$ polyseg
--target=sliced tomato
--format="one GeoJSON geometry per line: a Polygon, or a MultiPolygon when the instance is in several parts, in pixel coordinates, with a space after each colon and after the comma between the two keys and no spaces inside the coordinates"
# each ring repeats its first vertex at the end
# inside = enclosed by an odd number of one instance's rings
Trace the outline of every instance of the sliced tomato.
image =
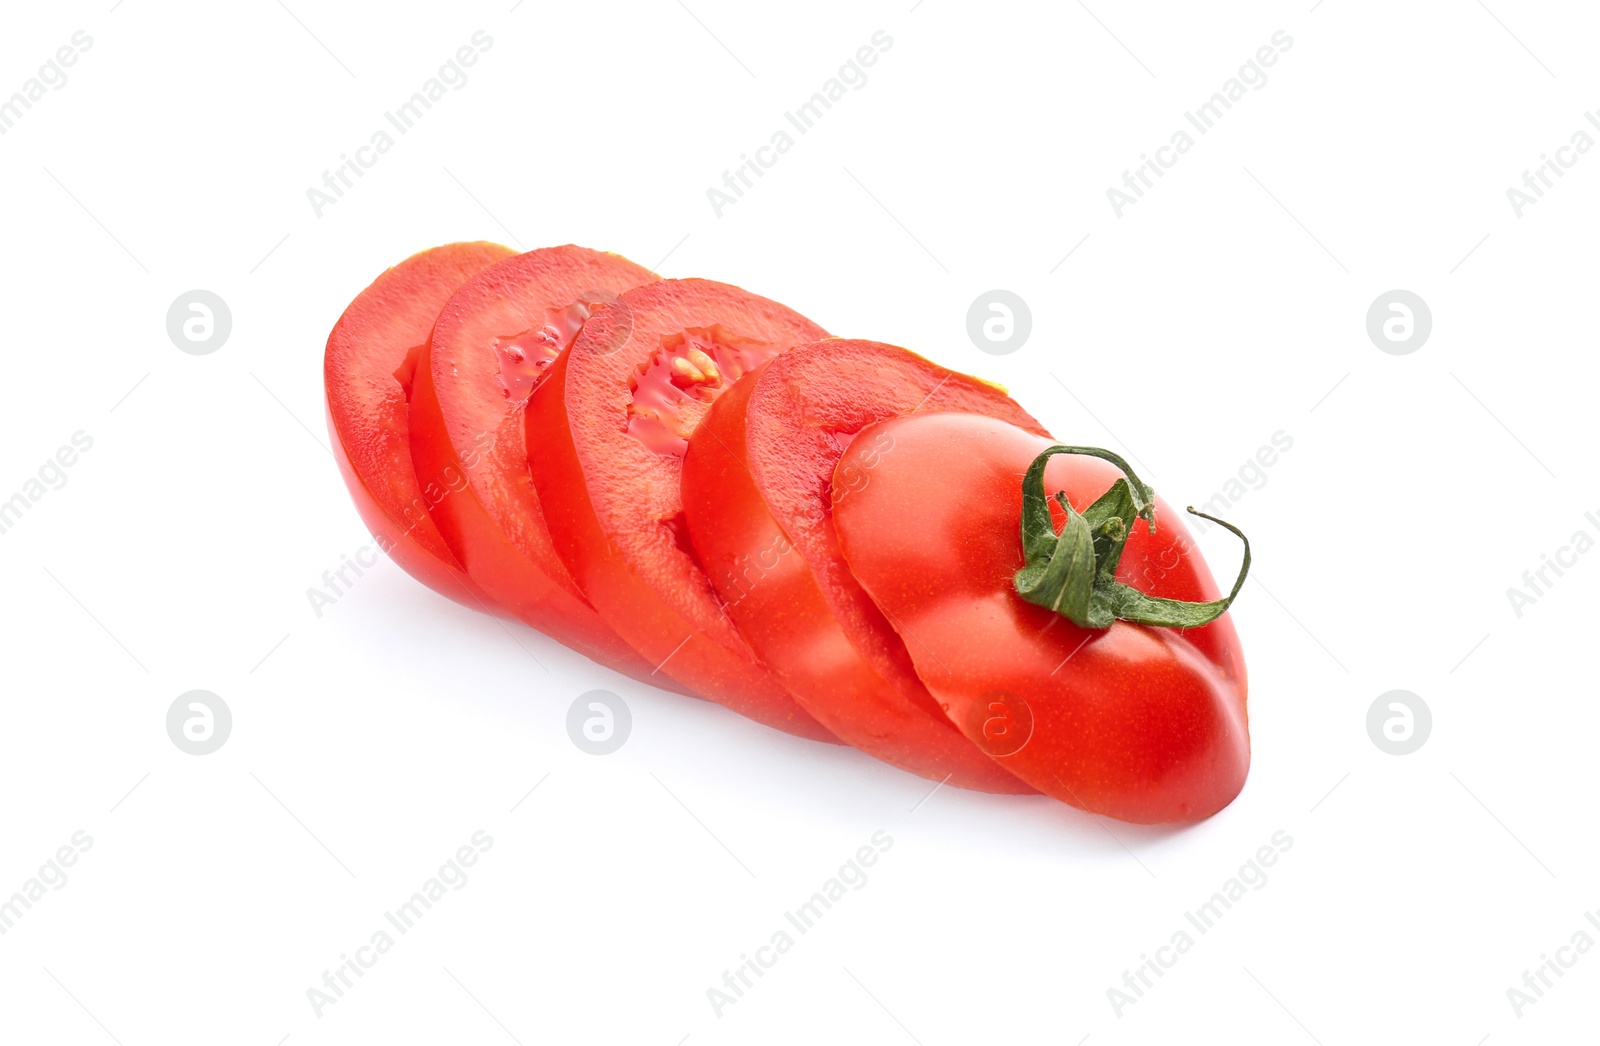
{"type": "Polygon", "coordinates": [[[622,257],[573,246],[534,250],[485,269],[459,289],[440,310],[429,340],[417,359],[410,408],[412,452],[423,491],[435,499],[434,516],[443,537],[471,577],[489,596],[524,622],[608,666],[643,677],[650,667],[595,613],[553,548],[539,494],[530,476],[522,419],[524,404],[583,325],[593,304],[658,277],[622,257]]]}
{"type": "Polygon", "coordinates": [[[832,740],[831,736],[760,663],[728,618],[691,546],[685,527],[679,480],[690,437],[713,402],[759,365],[794,345],[826,336],[819,326],[781,305],[731,286],[702,280],[668,280],[640,287],[596,308],[569,351],[558,359],[530,400],[526,418],[529,461],[556,547],[585,593],[607,622],[658,669],[693,691],[759,721],[802,736],[832,740]]]}
{"type": "Polygon", "coordinates": [[[860,470],[851,475],[840,496],[871,484],[877,466],[895,451],[892,438],[876,436],[858,445],[860,430],[887,418],[918,411],[966,411],[1000,418],[1043,436],[1043,428],[1001,389],[948,370],[903,349],[871,341],[831,340],[798,347],[770,361],[717,400],[690,440],[682,475],[683,499],[690,538],[727,611],[751,646],[809,712],[845,742],[894,765],[929,778],[990,792],[1027,793],[1034,791],[976,746],[948,719],[916,674],[901,638],[851,574],[842,557],[832,517],[832,476],[845,447],[856,447],[860,470]]]}
{"type": "MultiPolygon", "coordinates": [[[[906,641],[916,671],[956,725],[1007,769],[1045,793],[1085,810],[1139,823],[1195,822],[1225,807],[1242,789],[1249,764],[1244,660],[1229,616],[1187,630],[1114,621],[1105,629],[1081,628],[1060,613],[1022,599],[1013,578],[1025,561],[1020,529],[1023,475],[1052,441],[1001,421],[969,414],[916,414],[888,420],[861,433],[836,466],[834,516],[845,561],[906,641]],[[871,469],[866,454],[879,438],[893,440],[893,448],[871,469]],[[863,486],[851,482],[858,469],[869,477],[863,486]]],[[[1148,596],[1196,603],[1217,600],[1217,587],[1177,514],[1157,498],[1155,534],[1141,517],[1131,527],[1114,577],[1148,596]]],[[[1050,458],[1043,474],[1048,496],[1060,491],[1081,514],[1123,475],[1103,460],[1065,455],[1050,458]]],[[[1059,530],[1061,507],[1050,504],[1059,530]]]]}
{"type": "Polygon", "coordinates": [[[437,529],[413,464],[408,427],[408,403],[414,359],[428,338],[436,316],[453,293],[476,274],[515,253],[508,248],[490,243],[453,243],[418,253],[383,273],[351,303],[332,330],[326,346],[324,368],[326,412],[334,455],[359,513],[383,551],[412,576],[437,591],[464,604],[492,610],[491,600],[470,578],[437,529]]]}

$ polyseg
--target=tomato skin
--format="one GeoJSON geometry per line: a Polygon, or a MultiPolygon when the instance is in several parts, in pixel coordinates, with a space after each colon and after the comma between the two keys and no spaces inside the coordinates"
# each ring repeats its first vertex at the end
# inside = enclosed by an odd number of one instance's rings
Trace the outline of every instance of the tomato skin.
{"type": "Polygon", "coordinates": [[[545,327],[552,315],[586,294],[614,294],[656,278],[651,272],[617,256],[570,245],[533,251],[501,261],[468,281],[442,307],[417,363],[410,403],[411,445],[419,480],[434,502],[434,517],[443,538],[478,585],[518,619],[608,667],[642,679],[650,679],[650,666],[600,618],[584,597],[553,548],[538,495],[529,476],[519,396],[505,385],[501,344],[545,327]]]}
{"type": "Polygon", "coordinates": [[[332,451],[356,508],[380,548],[410,575],[436,591],[463,604],[496,613],[504,613],[468,575],[437,529],[431,510],[433,505],[419,485],[410,449],[407,413],[407,388],[398,376],[411,352],[427,340],[435,317],[452,294],[476,274],[516,252],[495,243],[452,243],[418,253],[385,271],[349,305],[329,335],[324,361],[325,409],[332,451]]]}
{"type": "MultiPolygon", "coordinates": [[[[893,437],[895,450],[872,473],[872,483],[839,499],[834,511],[844,556],[856,577],[901,630],[919,674],[958,727],[1009,771],[1055,798],[1085,810],[1137,823],[1185,823],[1205,819],[1229,804],[1243,788],[1249,764],[1245,662],[1230,618],[1188,632],[1117,622],[1104,631],[1083,630],[1057,613],[1024,601],[1012,588],[1013,573],[1024,564],[1019,529],[1022,477],[1030,463],[1051,441],[995,420],[972,415],[930,414],[893,419],[867,429],[844,454],[835,473],[836,498],[844,471],[857,461],[859,445],[876,431],[893,437]]],[[[1220,594],[1178,514],[1158,499],[1155,535],[1140,521],[1130,534],[1117,578],[1156,596],[1206,601],[1220,594]]],[[[1121,475],[1099,459],[1060,455],[1046,467],[1045,491],[1064,490],[1076,509],[1085,509],[1121,475]]]]}
{"type": "MultiPolygon", "coordinates": [[[[842,442],[872,422],[904,411],[963,409],[1002,413],[1042,434],[1040,426],[996,388],[945,370],[904,350],[874,342],[835,340],[796,347],[769,362],[718,399],[691,439],[681,479],[689,535],[730,616],[756,652],[812,714],[847,743],[903,769],[960,787],[1007,794],[1035,792],[976,747],[949,721],[916,675],[902,642],[844,565],[828,509],[828,489],[842,442]]],[[[857,457],[866,470],[847,479],[852,488],[868,482],[881,457],[894,454],[892,439],[867,440],[857,457]]]]}
{"type": "Polygon", "coordinates": [[[635,426],[634,397],[680,333],[724,328],[729,339],[760,343],[776,351],[826,335],[819,327],[783,306],[730,286],[703,280],[666,280],[639,287],[599,307],[529,400],[525,419],[529,462],[555,545],[583,592],[605,620],[665,677],[750,718],[798,736],[837,742],[760,662],[725,615],[681,529],[680,459],[658,427],[635,426]]]}
{"type": "Polygon", "coordinates": [[[352,464],[344,444],[338,437],[330,410],[328,418],[334,456],[357,512],[373,537],[378,548],[413,578],[435,591],[463,605],[502,616],[507,615],[466,573],[439,535],[430,517],[418,510],[423,502],[413,501],[411,510],[398,513],[368,485],[367,478],[352,464]]]}

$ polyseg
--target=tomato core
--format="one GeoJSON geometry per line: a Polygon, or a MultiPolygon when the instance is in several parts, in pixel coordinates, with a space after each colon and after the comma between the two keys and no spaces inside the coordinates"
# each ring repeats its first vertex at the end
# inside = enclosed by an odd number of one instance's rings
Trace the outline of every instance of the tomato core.
{"type": "Polygon", "coordinates": [[[542,326],[497,339],[494,347],[499,363],[499,381],[506,398],[515,403],[524,403],[543,378],[549,367],[560,354],[568,348],[591,313],[587,303],[579,301],[562,308],[546,309],[546,323],[542,326]]]}
{"type": "Polygon", "coordinates": [[[690,328],[662,337],[662,346],[630,381],[627,432],[655,453],[682,459],[688,448],[688,440],[717,397],[736,381],[782,351],[782,346],[734,335],[715,325],[705,328],[690,328]]]}

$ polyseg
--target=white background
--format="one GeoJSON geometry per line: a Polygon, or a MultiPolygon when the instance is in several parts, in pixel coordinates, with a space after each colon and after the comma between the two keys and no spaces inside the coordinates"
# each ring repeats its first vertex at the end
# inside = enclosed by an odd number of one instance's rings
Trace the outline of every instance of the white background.
{"type": "MultiPolygon", "coordinates": [[[[1600,104],[1592,56],[1596,20],[1580,4],[1340,1],[1214,5],[893,3],[343,4],[100,2],[12,6],[0,37],[0,96],[9,95],[80,28],[94,46],[0,141],[5,343],[0,499],[12,496],[79,429],[94,445],[0,542],[5,658],[0,896],[18,889],[78,830],[94,840],[68,875],[0,939],[0,1016],[7,1041],[83,1043],[777,1043],[1558,1042],[1594,1033],[1600,954],[1589,953],[1518,1017],[1506,992],[1580,930],[1596,907],[1594,614],[1600,555],[1585,556],[1518,618],[1506,590],[1594,522],[1594,251],[1600,159],[1586,156],[1519,218],[1505,195],[1600,104]],[[1060,437],[1130,452],[1173,504],[1209,499],[1280,429],[1294,445],[1229,512],[1254,538],[1257,567],[1234,612],[1250,664],[1254,768],[1241,798],[1209,822],[1175,833],[1102,822],[1050,801],[961,793],[647,687],[440,599],[385,562],[317,617],[306,591],[368,541],[325,447],[320,370],[324,337],[348,300],[387,265],[434,243],[480,237],[527,248],[572,242],[620,252],[669,276],[711,276],[778,298],[841,335],[885,339],[1004,383],[1060,437]],[[305,193],[480,28],[493,48],[342,200],[316,217],[305,193]],[[895,841],[870,875],[720,1018],[705,994],[880,829],[895,841]],[[480,828],[495,840],[469,877],[320,1017],[306,994],[480,828]],[[1267,77],[1120,219],[1105,194],[1281,28],[1294,40],[1267,77]],[[893,48],[743,199],[718,218],[705,194],[881,28],[893,48]],[[1116,1014],[1107,994],[1279,830],[1294,846],[1140,1001],[1116,1014]],[[218,292],[232,308],[232,337],[212,356],[180,353],[164,329],[168,305],[194,287],[218,292]],[[616,755],[588,757],[567,739],[566,708],[593,687],[626,697],[634,734],[616,755]],[[163,725],[175,696],[200,687],[225,698],[234,732],[214,755],[181,753],[163,725]],[[1031,304],[1032,337],[1003,358],[980,352],[966,337],[967,306],[994,287],[1031,304]],[[1415,755],[1385,755],[1367,736],[1368,706],[1397,687],[1427,701],[1434,733],[1415,755]],[[1365,331],[1368,306],[1395,287],[1427,300],[1432,336],[1412,355],[1380,353],[1365,331]]],[[[1238,549],[1218,530],[1204,544],[1219,577],[1232,571],[1238,549]]]]}

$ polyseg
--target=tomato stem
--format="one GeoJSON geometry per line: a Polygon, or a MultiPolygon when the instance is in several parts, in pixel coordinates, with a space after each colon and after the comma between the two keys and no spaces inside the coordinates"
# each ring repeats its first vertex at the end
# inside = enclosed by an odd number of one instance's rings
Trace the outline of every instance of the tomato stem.
{"type": "Polygon", "coordinates": [[[1064,615],[1082,628],[1104,630],[1117,620],[1160,627],[1193,628],[1208,624],[1224,614],[1239,593],[1251,564],[1250,540],[1234,525],[1190,507],[1188,512],[1224,527],[1242,540],[1244,548],[1241,568],[1229,595],[1219,600],[1191,602],[1147,595],[1115,579],[1125,544],[1137,519],[1145,519],[1152,534],[1156,529],[1154,493],[1119,455],[1100,448],[1054,445],[1041,452],[1031,463],[1023,479],[1021,533],[1026,565],[1015,574],[1014,586],[1021,598],[1064,615]],[[1049,459],[1059,453],[1097,457],[1118,467],[1125,475],[1082,513],[1077,512],[1060,490],[1054,496],[1067,517],[1059,534],[1055,529],[1044,484],[1044,471],[1049,459]]]}

